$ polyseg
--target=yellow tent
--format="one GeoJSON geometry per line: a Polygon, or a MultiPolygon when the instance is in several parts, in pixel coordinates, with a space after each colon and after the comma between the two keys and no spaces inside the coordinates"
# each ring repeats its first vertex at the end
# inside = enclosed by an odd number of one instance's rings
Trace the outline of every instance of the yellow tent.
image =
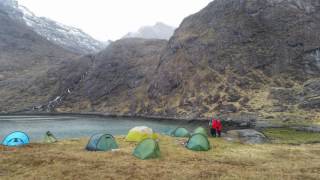
{"type": "Polygon", "coordinates": [[[148,138],[157,139],[158,137],[159,136],[155,133],[152,132],[154,131],[150,128],[143,126],[138,126],[140,127],[135,127],[130,130],[126,138],[127,141],[138,142],[142,141],[143,140],[148,138]]]}

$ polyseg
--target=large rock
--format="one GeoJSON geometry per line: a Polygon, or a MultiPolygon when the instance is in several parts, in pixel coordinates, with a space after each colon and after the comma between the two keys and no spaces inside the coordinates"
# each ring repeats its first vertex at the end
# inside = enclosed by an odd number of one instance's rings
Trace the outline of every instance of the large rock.
{"type": "Polygon", "coordinates": [[[251,144],[262,144],[268,142],[268,141],[267,137],[263,134],[253,129],[245,129],[241,130],[232,130],[228,131],[225,138],[228,140],[242,142],[240,143],[251,144]]]}
{"type": "Polygon", "coordinates": [[[303,96],[304,98],[302,102],[301,104],[300,102],[300,107],[307,109],[319,109],[320,107],[320,79],[314,79],[309,81],[304,84],[303,92],[303,96]]]}
{"type": "Polygon", "coordinates": [[[315,97],[317,98],[308,98],[304,100],[304,102],[299,105],[299,107],[307,109],[315,109],[319,110],[320,106],[320,97],[315,97]]]}
{"type": "Polygon", "coordinates": [[[315,133],[320,133],[320,126],[314,125],[315,126],[310,126],[298,127],[294,127],[292,128],[298,131],[308,132],[315,133]]]}
{"type": "Polygon", "coordinates": [[[303,95],[306,97],[313,97],[320,96],[320,79],[313,79],[309,81],[304,84],[303,95]]]}
{"type": "Polygon", "coordinates": [[[300,92],[296,90],[291,88],[283,88],[280,87],[276,88],[271,88],[270,93],[270,98],[271,98],[278,101],[279,104],[297,104],[301,98],[299,93],[300,92]]]}
{"type": "Polygon", "coordinates": [[[5,78],[5,76],[1,74],[0,75],[0,81],[3,81],[5,78]]]}

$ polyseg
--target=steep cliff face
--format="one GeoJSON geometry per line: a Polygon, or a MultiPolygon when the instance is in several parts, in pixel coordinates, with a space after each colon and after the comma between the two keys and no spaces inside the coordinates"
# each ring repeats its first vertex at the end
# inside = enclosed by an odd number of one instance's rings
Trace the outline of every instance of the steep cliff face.
{"type": "Polygon", "coordinates": [[[161,57],[161,61],[153,82],[148,89],[149,98],[160,100],[157,104],[158,108],[167,108],[175,114],[179,112],[193,116],[208,114],[218,111],[230,112],[245,111],[263,111],[269,109],[268,106],[276,105],[267,96],[270,87],[303,88],[298,85],[311,78],[319,77],[320,73],[319,64],[319,56],[320,38],[319,33],[320,1],[305,0],[216,0],[201,11],[185,19],[170,41],[165,52],[161,57]]]}
{"type": "Polygon", "coordinates": [[[58,65],[75,57],[76,55],[50,42],[33,31],[23,23],[11,19],[8,14],[0,9],[0,80],[0,112],[17,111],[26,108],[32,107],[34,104],[41,103],[48,101],[50,94],[54,92],[55,87],[51,80],[47,75],[49,69],[58,65]]]}
{"type": "MultiPolygon", "coordinates": [[[[103,51],[93,56],[83,57],[80,61],[67,64],[60,70],[58,75],[61,89],[57,95],[63,97],[62,101],[56,108],[57,111],[71,111],[76,112],[83,111],[106,112],[121,113],[130,111],[131,106],[139,106],[137,101],[139,94],[144,93],[148,83],[159,62],[159,56],[168,41],[162,40],[150,40],[130,38],[117,41],[113,43],[103,51]]],[[[133,112],[137,109],[133,108],[133,112]]],[[[58,72],[54,70],[51,72],[58,72]]]]}
{"type": "Polygon", "coordinates": [[[270,77],[276,75],[283,73],[290,73],[295,76],[302,73],[306,74],[305,78],[315,75],[319,75],[320,70],[318,64],[319,46],[320,36],[317,30],[319,27],[318,19],[320,15],[319,10],[319,5],[320,1],[274,1],[256,0],[250,1],[228,0],[226,1],[218,0],[213,2],[202,11],[185,19],[172,38],[168,46],[167,52],[162,58],[161,66],[159,70],[160,74],[169,74],[162,71],[170,71],[186,64],[194,65],[199,67],[203,66],[217,72],[222,73],[228,68],[234,72],[241,75],[245,75],[252,71],[259,71],[270,77]],[[175,64],[181,59],[181,63],[175,64]]]}

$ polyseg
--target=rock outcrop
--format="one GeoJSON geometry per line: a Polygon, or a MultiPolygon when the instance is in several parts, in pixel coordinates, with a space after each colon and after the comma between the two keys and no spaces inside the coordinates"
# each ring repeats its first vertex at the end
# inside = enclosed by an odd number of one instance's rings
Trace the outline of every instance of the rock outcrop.
{"type": "MultiPolygon", "coordinates": [[[[233,112],[244,111],[267,111],[269,104],[268,99],[264,96],[272,91],[272,87],[279,88],[296,88],[309,79],[319,77],[320,73],[319,64],[319,57],[320,35],[317,30],[320,26],[318,19],[320,15],[320,1],[284,0],[275,1],[271,0],[215,0],[201,11],[185,19],[170,40],[165,52],[161,57],[161,61],[153,81],[148,90],[149,98],[160,100],[158,108],[163,108],[164,102],[170,102],[174,99],[179,99],[182,103],[178,104],[166,105],[167,108],[182,112],[199,111],[203,114],[211,114],[216,111],[225,111],[225,106],[233,112]],[[216,103],[211,104],[210,97],[219,97],[216,103]],[[197,103],[197,108],[188,106],[188,101],[197,103]],[[237,103],[242,101],[246,96],[251,98],[245,103],[237,103]],[[250,102],[252,99],[259,100],[261,104],[250,102]]],[[[284,103],[295,104],[300,100],[293,91],[282,91],[281,96],[287,96],[284,103]]],[[[306,106],[316,108],[319,100],[312,98],[306,106]]]]}
{"type": "Polygon", "coordinates": [[[63,96],[63,103],[59,106],[58,111],[91,111],[106,112],[121,113],[125,112],[133,114],[140,110],[145,110],[144,104],[145,102],[138,97],[144,96],[144,92],[148,83],[159,62],[159,56],[168,41],[162,40],[150,40],[130,38],[131,39],[123,39],[110,44],[105,50],[93,56],[87,57],[83,57],[83,60],[79,63],[66,64],[59,73],[61,88],[57,96],[63,96]],[[66,94],[67,91],[71,92],[66,94]]]}
{"type": "Polygon", "coordinates": [[[303,99],[301,103],[300,102],[300,107],[308,109],[319,109],[320,107],[320,80],[319,78],[317,79],[313,79],[305,83],[304,86],[302,93],[303,99]]]}
{"type": "Polygon", "coordinates": [[[251,144],[262,144],[268,142],[268,138],[263,134],[253,129],[244,129],[242,130],[231,130],[227,132],[224,138],[229,141],[240,142],[240,143],[251,144]]]}

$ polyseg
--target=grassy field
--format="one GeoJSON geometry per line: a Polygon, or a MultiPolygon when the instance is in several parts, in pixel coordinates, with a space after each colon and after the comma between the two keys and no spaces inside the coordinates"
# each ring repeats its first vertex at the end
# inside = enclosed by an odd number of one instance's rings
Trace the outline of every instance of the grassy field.
{"type": "MultiPolygon", "coordinates": [[[[66,140],[53,144],[33,144],[17,149],[14,148],[0,147],[0,180],[11,179],[45,179],[125,179],[207,179],[266,179],[270,180],[275,179],[319,179],[320,175],[320,144],[312,144],[290,145],[283,139],[274,144],[254,145],[247,145],[229,142],[222,139],[217,139],[209,138],[213,148],[207,152],[195,152],[187,150],[180,144],[180,140],[171,137],[161,136],[160,139],[161,158],[152,160],[140,160],[131,155],[132,151],[136,144],[125,142],[124,137],[116,137],[122,150],[114,152],[88,152],[84,150],[86,144],[88,139],[74,140],[66,140]]],[[[270,130],[268,135],[274,139],[279,138],[279,134],[275,135],[276,130],[270,130]]]]}

